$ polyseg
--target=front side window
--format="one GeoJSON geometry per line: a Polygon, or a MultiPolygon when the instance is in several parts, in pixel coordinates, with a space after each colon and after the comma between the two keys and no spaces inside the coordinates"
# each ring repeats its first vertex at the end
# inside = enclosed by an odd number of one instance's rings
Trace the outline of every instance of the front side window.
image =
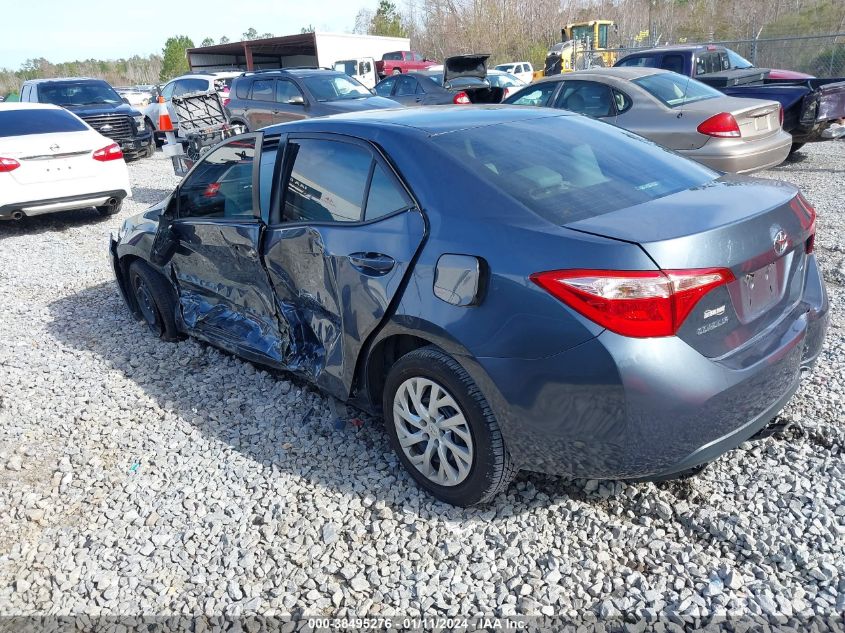
{"type": "Polygon", "coordinates": [[[165,85],[161,92],[163,97],[168,101],[171,99],[175,88],[176,82],[174,81],[165,85]]]}
{"type": "Polygon", "coordinates": [[[545,106],[557,87],[559,83],[550,81],[530,86],[516,93],[504,101],[504,103],[516,105],[537,106],[545,106]]]}
{"type": "Polygon", "coordinates": [[[564,109],[596,118],[611,116],[615,114],[612,92],[608,86],[594,82],[582,81],[566,81],[555,102],[555,107],[564,109]]]}
{"type": "Polygon", "coordinates": [[[375,88],[375,91],[377,95],[385,97],[389,97],[392,93],[393,87],[396,81],[396,77],[390,77],[380,82],[375,88]]]}
{"type": "Polygon", "coordinates": [[[284,220],[291,222],[306,221],[329,222],[356,222],[361,220],[363,208],[365,191],[372,161],[371,153],[363,147],[345,142],[319,139],[298,139],[288,142],[288,152],[293,158],[285,196],[284,211],[284,220]]]}
{"type": "Polygon", "coordinates": [[[601,24],[598,28],[599,32],[598,39],[598,47],[603,49],[608,47],[608,35],[609,25],[605,24],[601,24]]]}
{"type": "Polygon", "coordinates": [[[407,96],[415,94],[417,86],[417,83],[415,79],[406,75],[400,75],[397,80],[397,87],[394,94],[397,96],[407,96]]]}
{"type": "Polygon", "coordinates": [[[633,56],[627,58],[616,64],[616,66],[625,67],[655,67],[655,58],[651,56],[633,56]]]}
{"type": "Polygon", "coordinates": [[[632,80],[632,82],[645,90],[664,104],[671,108],[702,100],[723,97],[722,93],[694,79],[673,72],[661,72],[632,80]]]}
{"type": "Polygon", "coordinates": [[[283,79],[276,80],[276,101],[280,103],[290,103],[297,98],[302,98],[302,94],[296,85],[291,81],[283,79]]]}
{"type": "Polygon", "coordinates": [[[254,80],[252,88],[252,100],[261,101],[275,101],[274,88],[274,80],[254,80]]]}
{"type": "Polygon", "coordinates": [[[246,218],[253,217],[253,167],[255,155],[255,138],[247,137],[233,140],[209,153],[191,173],[183,183],[179,191],[179,218],[246,218]]]}

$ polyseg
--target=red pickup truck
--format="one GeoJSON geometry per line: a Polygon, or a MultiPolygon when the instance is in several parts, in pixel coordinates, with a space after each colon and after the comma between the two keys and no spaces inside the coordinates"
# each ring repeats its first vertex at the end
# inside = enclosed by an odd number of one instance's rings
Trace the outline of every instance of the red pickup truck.
{"type": "Polygon", "coordinates": [[[380,77],[386,76],[392,74],[397,74],[420,70],[424,70],[436,64],[435,61],[426,59],[423,55],[417,52],[409,51],[397,51],[384,54],[381,60],[376,62],[376,70],[380,77]]]}

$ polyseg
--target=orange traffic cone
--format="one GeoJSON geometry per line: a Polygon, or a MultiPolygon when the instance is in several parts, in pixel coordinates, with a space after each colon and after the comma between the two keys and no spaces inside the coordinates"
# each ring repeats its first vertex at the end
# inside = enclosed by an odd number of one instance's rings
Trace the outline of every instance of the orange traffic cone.
{"type": "Polygon", "coordinates": [[[162,132],[173,132],[174,128],[169,113],[165,104],[165,100],[163,96],[158,96],[159,110],[159,122],[158,129],[162,132]]]}

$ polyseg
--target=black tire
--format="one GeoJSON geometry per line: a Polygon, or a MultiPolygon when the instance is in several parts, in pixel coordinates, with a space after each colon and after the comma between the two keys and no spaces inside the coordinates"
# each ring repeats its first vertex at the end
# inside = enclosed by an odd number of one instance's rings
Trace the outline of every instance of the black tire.
{"type": "Polygon", "coordinates": [[[801,149],[804,145],[804,143],[792,143],[789,153],[789,157],[793,155],[801,149]]]}
{"type": "Polygon", "coordinates": [[[118,200],[116,204],[112,205],[107,205],[95,207],[100,216],[105,217],[112,216],[117,214],[121,211],[122,207],[122,200],[118,200]]]}
{"type": "Polygon", "coordinates": [[[182,338],[175,321],[176,301],[175,292],[169,282],[147,264],[139,259],[131,263],[128,270],[129,291],[132,295],[133,300],[140,316],[154,334],[164,340],[169,341],[176,341],[182,338]]]}
{"type": "Polygon", "coordinates": [[[144,158],[148,158],[152,157],[155,153],[156,147],[154,143],[151,143],[149,147],[147,149],[144,155],[144,158]]]}
{"type": "Polygon", "coordinates": [[[473,380],[458,362],[437,347],[429,346],[412,351],[400,358],[391,368],[388,374],[383,394],[385,424],[393,448],[403,465],[419,486],[441,501],[458,506],[470,506],[488,501],[506,488],[518,470],[513,463],[506,449],[500,429],[491,408],[473,380]],[[413,378],[421,378],[434,381],[457,403],[468,425],[472,439],[473,457],[469,473],[464,480],[455,485],[441,485],[431,480],[412,464],[401,447],[397,433],[394,409],[394,398],[404,382],[413,378]]]}

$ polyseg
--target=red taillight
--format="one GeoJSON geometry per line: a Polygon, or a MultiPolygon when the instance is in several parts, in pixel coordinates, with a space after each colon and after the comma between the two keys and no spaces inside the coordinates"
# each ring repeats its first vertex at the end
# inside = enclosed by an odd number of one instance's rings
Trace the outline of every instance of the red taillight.
{"type": "Polygon", "coordinates": [[[712,289],[730,282],[735,278],[730,270],[721,268],[659,271],[561,270],[531,274],[531,280],[573,309],[598,324],[621,335],[640,338],[670,336],[676,333],[699,300],[712,289]]]}
{"type": "Polygon", "coordinates": [[[16,159],[7,158],[0,157],[0,173],[10,172],[20,167],[20,163],[16,159]]]}
{"type": "Polygon", "coordinates": [[[124,158],[120,147],[116,142],[110,145],[95,151],[92,157],[96,160],[103,162],[108,161],[115,160],[124,158]]]}
{"type": "Polygon", "coordinates": [[[229,97],[225,97],[222,101],[222,104],[225,108],[229,104],[231,100],[229,97]]]}
{"type": "Polygon", "coordinates": [[[814,241],[816,230],[816,213],[814,208],[800,192],[798,195],[790,201],[790,206],[798,218],[802,228],[810,232],[810,234],[805,243],[805,252],[810,255],[814,250],[814,241]]]}
{"type": "Polygon", "coordinates": [[[736,120],[732,114],[723,112],[711,117],[700,124],[697,129],[699,133],[715,137],[728,137],[733,138],[742,136],[736,120]]]}
{"type": "Polygon", "coordinates": [[[471,102],[466,92],[461,91],[454,96],[453,103],[461,105],[470,104],[471,102]]]}
{"type": "Polygon", "coordinates": [[[779,124],[782,128],[784,121],[784,110],[782,105],[779,105],[779,124]]]}

